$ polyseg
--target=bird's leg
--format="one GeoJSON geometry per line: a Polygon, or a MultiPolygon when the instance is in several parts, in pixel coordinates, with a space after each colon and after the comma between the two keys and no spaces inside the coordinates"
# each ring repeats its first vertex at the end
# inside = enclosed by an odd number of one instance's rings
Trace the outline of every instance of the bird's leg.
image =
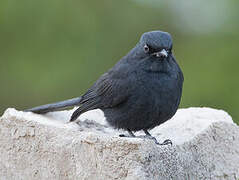
{"type": "Polygon", "coordinates": [[[171,144],[172,146],[172,141],[168,139],[163,142],[164,143],[159,143],[156,138],[151,135],[147,130],[143,130],[146,135],[146,139],[147,138],[154,140],[155,143],[159,145],[166,145],[171,144]]]}
{"type": "Polygon", "coordinates": [[[122,134],[118,135],[121,137],[136,137],[130,129],[127,129],[127,130],[129,134],[129,136],[122,134]]]}
{"type": "Polygon", "coordinates": [[[152,136],[147,130],[143,130],[146,135],[152,137],[152,136]]]}
{"type": "Polygon", "coordinates": [[[136,137],[130,129],[127,129],[128,132],[131,137],[136,137]]]}

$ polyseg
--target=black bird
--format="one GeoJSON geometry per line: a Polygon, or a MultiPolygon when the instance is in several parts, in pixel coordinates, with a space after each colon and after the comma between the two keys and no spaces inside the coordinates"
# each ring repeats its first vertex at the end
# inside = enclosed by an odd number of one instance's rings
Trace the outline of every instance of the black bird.
{"type": "MultiPolygon", "coordinates": [[[[113,67],[99,78],[94,84],[83,96],[60,102],[41,106],[25,110],[40,114],[52,111],[63,109],[67,107],[76,105],[80,107],[72,114],[70,121],[74,121],[83,113],[87,111],[99,108],[103,111],[107,121],[113,128],[128,130],[130,137],[135,137],[132,131],[136,131],[143,130],[147,137],[154,139],[157,144],[157,142],[155,138],[151,136],[148,130],[163,123],[171,118],[177,111],[181,98],[183,82],[183,74],[172,53],[172,39],[170,33],[159,31],[151,31],[143,34],[135,47],[113,67]]],[[[170,139],[161,144],[167,144],[171,143],[170,139]]]]}

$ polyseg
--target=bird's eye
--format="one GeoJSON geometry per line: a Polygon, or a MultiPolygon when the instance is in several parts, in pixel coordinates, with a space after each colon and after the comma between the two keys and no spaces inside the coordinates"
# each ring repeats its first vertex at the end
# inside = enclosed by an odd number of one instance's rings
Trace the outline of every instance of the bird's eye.
{"type": "Polygon", "coordinates": [[[149,52],[149,47],[146,43],[144,46],[144,50],[146,54],[147,53],[149,52]]]}

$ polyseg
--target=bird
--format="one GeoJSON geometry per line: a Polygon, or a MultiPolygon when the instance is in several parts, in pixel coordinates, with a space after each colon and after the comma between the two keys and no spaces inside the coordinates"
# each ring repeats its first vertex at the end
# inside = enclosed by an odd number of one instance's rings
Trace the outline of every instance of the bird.
{"type": "Polygon", "coordinates": [[[157,30],[143,33],[135,47],[129,51],[129,53],[118,61],[114,66],[101,76],[99,78],[82,96],[67,100],[55,103],[43,105],[25,110],[25,111],[43,114],[48,112],[60,110],[73,106],[78,106],[71,116],[69,122],[76,122],[78,117],[85,112],[96,109],[101,109],[104,113],[106,120],[111,127],[118,129],[122,129],[128,132],[128,135],[120,135],[120,137],[136,137],[134,132],[142,130],[145,134],[145,137],[154,140],[156,144],[164,145],[168,144],[172,144],[171,140],[167,139],[163,143],[159,143],[148,131],[165,122],[174,116],[179,106],[181,98],[184,78],[183,73],[173,54],[173,43],[171,35],[167,32],[157,30]]]}

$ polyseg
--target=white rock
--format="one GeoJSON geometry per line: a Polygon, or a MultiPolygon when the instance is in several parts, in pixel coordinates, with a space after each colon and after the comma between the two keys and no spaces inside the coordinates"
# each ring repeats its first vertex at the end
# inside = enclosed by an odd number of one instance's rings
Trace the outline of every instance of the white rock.
{"type": "MultiPolygon", "coordinates": [[[[172,119],[154,129],[150,132],[162,143],[166,139],[171,139],[174,145],[162,146],[156,145],[153,141],[139,138],[120,138],[118,135],[126,132],[116,130],[109,127],[106,122],[102,112],[100,110],[96,110],[83,114],[79,119],[79,126],[75,123],[67,123],[73,110],[49,113],[45,115],[39,115],[28,112],[21,112],[14,109],[7,109],[4,114],[0,119],[0,179],[90,179],[94,180],[121,179],[129,180],[150,179],[239,179],[239,127],[234,123],[231,118],[225,111],[208,108],[189,108],[187,109],[180,109],[172,119]]],[[[138,132],[137,136],[144,133],[138,132]]]]}

